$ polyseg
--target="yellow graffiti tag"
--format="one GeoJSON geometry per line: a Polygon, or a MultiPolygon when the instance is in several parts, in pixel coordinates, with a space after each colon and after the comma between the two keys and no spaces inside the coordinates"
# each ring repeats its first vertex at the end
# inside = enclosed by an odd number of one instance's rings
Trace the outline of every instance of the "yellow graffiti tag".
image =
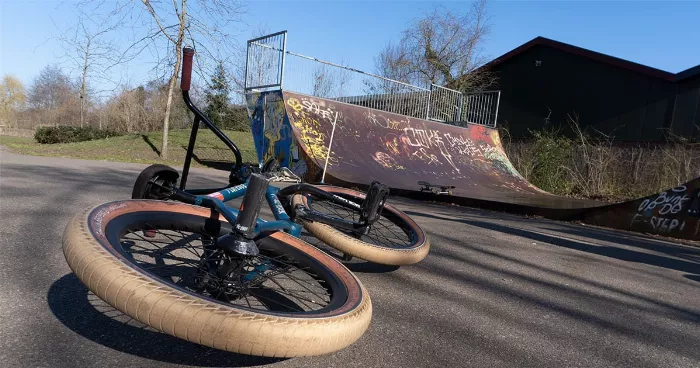
{"type": "Polygon", "coordinates": [[[297,112],[301,111],[302,107],[302,105],[299,100],[298,100],[295,98],[288,98],[287,103],[293,110],[297,112]]]}
{"type": "Polygon", "coordinates": [[[320,132],[320,126],[319,122],[312,118],[307,116],[302,116],[302,117],[294,121],[294,125],[299,129],[301,142],[306,146],[306,150],[308,155],[314,158],[325,160],[328,156],[328,165],[333,166],[338,164],[340,157],[338,157],[331,152],[330,158],[328,155],[328,148],[326,142],[326,135],[322,132],[320,132]]]}

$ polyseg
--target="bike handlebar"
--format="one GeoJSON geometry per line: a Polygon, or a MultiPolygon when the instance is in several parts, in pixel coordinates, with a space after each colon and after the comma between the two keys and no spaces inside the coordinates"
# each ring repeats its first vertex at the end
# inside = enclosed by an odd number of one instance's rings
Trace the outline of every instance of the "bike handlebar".
{"type": "Polygon", "coordinates": [[[192,64],[194,52],[194,49],[187,47],[183,48],[183,59],[181,81],[181,87],[180,87],[182,91],[189,91],[191,82],[192,64]]]}

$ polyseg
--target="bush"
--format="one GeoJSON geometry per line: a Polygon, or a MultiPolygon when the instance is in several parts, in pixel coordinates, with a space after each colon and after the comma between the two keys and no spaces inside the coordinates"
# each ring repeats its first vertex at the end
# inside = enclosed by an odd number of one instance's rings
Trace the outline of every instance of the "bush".
{"type": "Polygon", "coordinates": [[[84,127],[62,126],[57,126],[55,127],[42,127],[37,129],[34,135],[34,139],[41,144],[69,143],[101,139],[123,135],[120,133],[108,130],[103,130],[89,126],[84,127]]]}
{"type": "Polygon", "coordinates": [[[506,129],[501,128],[504,148],[515,168],[532,184],[553,194],[615,202],[639,198],[674,187],[695,178],[700,170],[700,144],[678,138],[664,142],[616,142],[613,136],[608,136],[598,132],[583,132],[577,119],[571,119],[570,124],[575,136],[571,138],[560,133],[546,128],[540,131],[531,132],[531,138],[512,140],[506,129]]]}
{"type": "Polygon", "coordinates": [[[537,184],[540,188],[548,192],[560,194],[569,193],[572,188],[572,183],[570,179],[569,174],[565,168],[570,164],[572,157],[572,140],[555,132],[546,131],[540,131],[532,132],[533,138],[533,166],[530,173],[532,182],[537,184]]]}

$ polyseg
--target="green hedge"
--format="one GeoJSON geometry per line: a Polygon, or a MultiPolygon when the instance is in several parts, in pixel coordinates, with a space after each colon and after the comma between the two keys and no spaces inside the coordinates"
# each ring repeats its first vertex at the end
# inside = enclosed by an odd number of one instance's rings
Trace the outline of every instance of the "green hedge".
{"type": "Polygon", "coordinates": [[[34,138],[38,143],[43,144],[68,143],[86,141],[100,139],[122,135],[122,133],[107,130],[103,130],[89,126],[85,127],[61,126],[55,127],[42,127],[37,129],[35,133],[34,138]]]}

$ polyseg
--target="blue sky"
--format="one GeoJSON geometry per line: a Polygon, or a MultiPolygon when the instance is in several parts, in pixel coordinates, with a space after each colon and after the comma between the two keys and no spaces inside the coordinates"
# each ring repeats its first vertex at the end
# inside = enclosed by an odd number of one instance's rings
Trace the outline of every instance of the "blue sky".
{"type": "MultiPolygon", "coordinates": [[[[675,73],[700,64],[700,1],[671,2],[667,1],[588,1],[492,1],[489,8],[493,29],[484,45],[487,56],[496,57],[539,35],[675,73]]],[[[340,61],[359,69],[371,71],[374,57],[389,41],[396,41],[409,21],[429,9],[436,1],[266,1],[260,0],[247,3],[246,30],[239,33],[242,45],[250,34],[249,30],[264,27],[271,31],[288,30],[288,50],[332,61],[340,61]]],[[[57,61],[62,52],[57,42],[48,40],[57,33],[54,23],[67,27],[75,20],[74,3],[66,0],[0,0],[0,75],[13,74],[28,85],[44,66],[57,61]]],[[[133,80],[146,79],[145,71],[137,63],[130,67],[133,80]]],[[[449,1],[442,4],[452,9],[466,9],[470,3],[463,1],[449,1]]]]}

